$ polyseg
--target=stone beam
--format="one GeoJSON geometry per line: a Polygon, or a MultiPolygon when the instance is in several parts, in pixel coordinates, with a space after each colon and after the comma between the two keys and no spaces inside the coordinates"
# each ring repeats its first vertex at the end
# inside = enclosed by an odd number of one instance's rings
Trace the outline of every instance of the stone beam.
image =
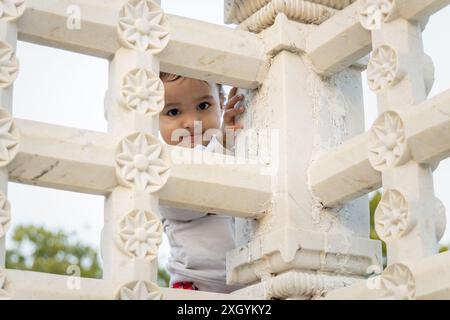
{"type": "MultiPolygon", "coordinates": [[[[11,181],[44,187],[48,187],[77,192],[101,195],[108,195],[118,184],[115,173],[115,150],[119,142],[108,134],[19,119],[14,119],[21,134],[20,149],[16,157],[8,166],[9,177],[11,181]]],[[[271,208],[271,177],[260,173],[261,167],[256,163],[247,163],[245,159],[171,146],[168,149],[174,163],[169,180],[159,194],[162,204],[197,210],[213,212],[224,212],[241,217],[253,217],[264,213],[271,208]]]]}
{"type": "MultiPolygon", "coordinates": [[[[356,198],[369,192],[375,190],[381,186],[381,174],[370,166],[368,154],[368,146],[374,143],[374,137],[368,132],[347,141],[338,147],[326,153],[320,157],[311,165],[309,173],[309,181],[312,192],[324,206],[336,206],[356,198]]],[[[450,89],[404,112],[400,114],[404,122],[406,139],[413,159],[420,163],[434,164],[450,157],[450,89]]]]}
{"type": "MultiPolygon", "coordinates": [[[[4,289],[11,299],[24,300],[106,300],[117,299],[116,294],[120,288],[116,288],[108,281],[100,279],[83,278],[74,276],[69,276],[27,271],[7,269],[1,269],[0,273],[4,274],[6,278],[6,285],[4,289]]],[[[243,300],[256,300],[257,298],[242,294],[226,294],[200,291],[190,292],[184,290],[165,288],[159,288],[161,295],[161,300],[230,300],[234,299],[243,300]]],[[[145,298],[138,295],[135,299],[140,299],[145,298]]]]}
{"type": "MultiPolygon", "coordinates": [[[[245,88],[256,88],[262,81],[266,66],[266,60],[263,42],[258,36],[249,32],[234,30],[230,28],[200,21],[172,15],[168,15],[171,27],[171,40],[168,46],[161,54],[161,70],[210,81],[245,88]]],[[[18,24],[20,40],[104,58],[111,59],[120,46],[117,34],[117,24],[120,6],[113,2],[104,1],[70,0],[49,0],[45,1],[29,0],[24,14],[18,24]],[[69,8],[79,8],[80,16],[80,30],[68,28],[69,14],[69,8]]]]}
{"type": "Polygon", "coordinates": [[[105,133],[101,133],[20,119],[14,119],[21,135],[20,149],[14,160],[9,164],[8,169],[11,181],[33,185],[90,194],[107,195],[117,184],[114,166],[115,151],[116,142],[105,133]]]}
{"type": "Polygon", "coordinates": [[[338,147],[325,153],[312,164],[309,170],[309,181],[312,192],[319,200],[322,205],[328,207],[338,206],[344,203],[357,198],[381,187],[381,173],[373,169],[369,161],[368,154],[368,146],[373,142],[370,133],[365,133],[349,140],[338,147]]]}
{"type": "Polygon", "coordinates": [[[450,299],[450,270],[448,267],[450,263],[450,252],[447,252],[422,259],[413,263],[396,263],[389,265],[381,275],[370,278],[366,280],[359,281],[353,285],[346,288],[342,288],[331,291],[326,295],[326,299],[331,300],[350,300],[354,299],[363,300],[386,299],[404,300],[408,299],[429,300],[446,300],[450,299]]]}

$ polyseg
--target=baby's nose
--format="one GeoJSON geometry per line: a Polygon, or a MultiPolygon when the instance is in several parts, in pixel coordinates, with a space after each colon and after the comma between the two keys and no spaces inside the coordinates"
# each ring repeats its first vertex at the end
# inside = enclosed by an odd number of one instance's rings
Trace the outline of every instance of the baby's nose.
{"type": "Polygon", "coordinates": [[[187,116],[185,120],[184,127],[184,128],[194,130],[194,128],[196,128],[201,127],[202,123],[201,118],[195,115],[191,116],[187,116]]]}

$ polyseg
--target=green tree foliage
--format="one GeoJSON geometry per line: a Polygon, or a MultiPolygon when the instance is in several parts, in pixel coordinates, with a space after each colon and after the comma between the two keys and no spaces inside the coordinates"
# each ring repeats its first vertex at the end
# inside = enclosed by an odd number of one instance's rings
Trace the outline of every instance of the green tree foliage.
{"type": "Polygon", "coordinates": [[[14,230],[12,238],[13,244],[13,248],[6,253],[6,267],[13,269],[29,270],[56,274],[67,275],[67,268],[72,265],[76,265],[80,268],[81,276],[89,278],[100,278],[102,274],[99,258],[97,252],[90,247],[81,243],[74,238],[74,234],[67,234],[62,231],[53,232],[41,227],[30,225],[19,226],[14,230]]]}
{"type": "MultiPolygon", "coordinates": [[[[63,231],[49,231],[44,228],[31,225],[18,226],[13,232],[12,239],[13,244],[11,249],[6,252],[6,267],[10,269],[18,269],[65,275],[72,274],[67,271],[69,266],[75,265],[80,268],[81,277],[92,278],[102,278],[102,269],[99,255],[96,250],[89,246],[82,243],[76,239],[75,233],[68,234],[63,231]]],[[[158,269],[158,282],[160,286],[168,286],[170,278],[167,272],[163,269],[158,269]]]]}
{"type": "Polygon", "coordinates": [[[169,287],[170,281],[170,276],[168,272],[163,268],[159,268],[158,271],[158,285],[161,287],[169,287]]]}
{"type": "MultiPolygon", "coordinates": [[[[386,243],[381,240],[376,232],[374,227],[375,223],[374,221],[375,221],[374,217],[375,211],[381,199],[382,195],[380,191],[377,191],[370,200],[369,207],[370,205],[370,235],[371,239],[379,240],[382,241],[382,253],[383,257],[384,265],[386,265],[386,243]]],[[[441,245],[440,248],[440,252],[444,252],[449,250],[449,246],[441,245]]]]}

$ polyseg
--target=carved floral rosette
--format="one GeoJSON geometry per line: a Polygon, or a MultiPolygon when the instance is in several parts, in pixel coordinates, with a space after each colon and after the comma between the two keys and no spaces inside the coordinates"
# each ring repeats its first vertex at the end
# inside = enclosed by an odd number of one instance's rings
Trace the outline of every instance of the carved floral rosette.
{"type": "Polygon", "coordinates": [[[8,279],[3,269],[0,268],[0,300],[10,300],[12,296],[11,289],[11,283],[8,279]]]}
{"type": "Polygon", "coordinates": [[[0,192],[0,238],[5,237],[6,233],[9,228],[11,222],[10,205],[8,201],[7,200],[6,195],[2,192],[0,192]]]}
{"type": "Polygon", "coordinates": [[[157,257],[158,253],[158,248],[161,243],[163,229],[162,224],[157,216],[151,212],[140,210],[133,210],[124,216],[118,223],[117,243],[122,251],[130,257],[139,258],[146,258],[153,259],[157,257]]]}
{"type": "Polygon", "coordinates": [[[412,216],[410,211],[408,202],[402,193],[394,189],[390,189],[385,191],[375,212],[375,229],[380,238],[385,241],[397,240],[408,233],[416,225],[416,221],[412,216]]]}
{"type": "Polygon", "coordinates": [[[121,100],[121,105],[140,114],[148,114],[152,116],[159,114],[164,109],[164,85],[158,76],[152,70],[138,69],[134,69],[125,75],[120,92],[121,100]]]}
{"type": "Polygon", "coordinates": [[[400,65],[400,57],[395,49],[387,45],[382,45],[374,50],[373,52],[367,68],[368,87],[376,93],[382,93],[399,82],[404,77],[406,73],[400,65]]]}
{"type": "Polygon", "coordinates": [[[404,124],[399,114],[393,111],[387,111],[380,115],[373,125],[371,131],[374,141],[369,147],[369,160],[372,166],[375,170],[382,171],[389,168],[402,165],[411,159],[411,155],[407,144],[404,124]]]}
{"type": "Polygon", "coordinates": [[[7,43],[3,41],[0,41],[0,88],[4,89],[10,87],[13,83],[16,80],[19,68],[19,62],[16,56],[13,48],[7,43]]]}
{"type": "Polygon", "coordinates": [[[139,280],[140,281],[134,281],[127,283],[123,285],[116,291],[115,296],[115,300],[162,300],[163,295],[159,287],[155,284],[151,282],[139,280]]]}
{"type": "Polygon", "coordinates": [[[8,165],[14,159],[18,152],[19,148],[20,134],[10,113],[3,108],[0,107],[0,167],[4,167],[8,165]]]}
{"type": "Polygon", "coordinates": [[[396,263],[388,266],[383,273],[381,277],[380,284],[380,288],[382,291],[382,299],[391,300],[410,300],[415,299],[416,293],[416,287],[414,275],[411,271],[405,264],[396,263]]]}
{"type": "Polygon", "coordinates": [[[118,33],[121,43],[127,48],[150,52],[153,54],[159,54],[167,45],[169,41],[169,24],[166,16],[158,4],[151,0],[128,0],[121,9],[119,15],[118,33]]]}
{"type": "Polygon", "coordinates": [[[366,29],[370,31],[377,30],[381,28],[382,24],[391,21],[397,17],[397,13],[395,0],[365,0],[361,1],[361,5],[359,13],[359,17],[361,25],[366,29]]]}
{"type": "Polygon", "coordinates": [[[126,187],[133,188],[147,192],[155,192],[161,189],[166,183],[170,173],[170,158],[165,146],[155,137],[148,134],[140,133],[135,133],[126,137],[120,142],[116,152],[116,175],[120,184],[126,187]]]}
{"type": "Polygon", "coordinates": [[[23,14],[25,10],[26,6],[25,0],[0,0],[0,20],[10,21],[14,21],[20,18],[23,14]]]}

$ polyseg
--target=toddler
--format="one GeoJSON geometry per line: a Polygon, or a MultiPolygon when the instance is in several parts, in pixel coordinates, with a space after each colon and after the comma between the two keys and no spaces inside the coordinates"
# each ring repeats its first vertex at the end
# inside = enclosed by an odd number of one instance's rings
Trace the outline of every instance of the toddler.
{"type": "MultiPolygon", "coordinates": [[[[161,205],[160,210],[165,232],[169,240],[171,250],[167,268],[171,276],[170,287],[213,292],[228,293],[242,287],[226,285],[226,267],[225,260],[226,252],[235,248],[234,227],[234,217],[184,209],[172,208],[161,205]]],[[[214,152],[233,154],[227,147],[226,131],[231,132],[234,140],[234,131],[244,128],[235,122],[236,116],[244,112],[245,108],[235,108],[236,104],[244,98],[236,93],[238,89],[234,88],[230,91],[226,105],[224,102],[224,95],[222,86],[214,83],[165,73],[161,73],[160,77],[164,83],[165,93],[165,106],[160,115],[160,132],[163,139],[167,144],[214,152]]]]}

